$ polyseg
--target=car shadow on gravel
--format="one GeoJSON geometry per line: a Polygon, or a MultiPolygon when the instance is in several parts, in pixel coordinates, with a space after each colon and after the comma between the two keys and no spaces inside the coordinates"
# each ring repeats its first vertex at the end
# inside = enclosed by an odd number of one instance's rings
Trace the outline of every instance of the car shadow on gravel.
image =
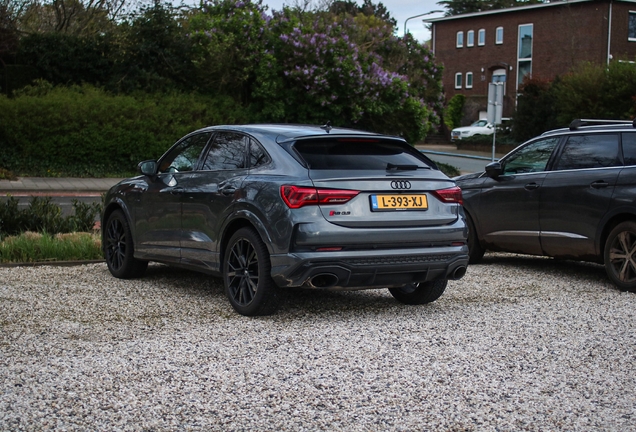
{"type": "Polygon", "coordinates": [[[482,262],[478,264],[471,264],[468,268],[486,265],[498,265],[506,267],[522,268],[527,270],[536,271],[548,276],[570,276],[574,279],[579,280],[584,280],[596,283],[600,282],[613,287],[607,276],[604,266],[602,264],[569,260],[556,259],[548,257],[505,253],[488,253],[483,258],[482,262]]]}
{"type": "MultiPolygon", "coordinates": [[[[365,313],[372,311],[375,315],[380,311],[389,311],[401,308],[414,308],[398,302],[392,297],[386,288],[354,291],[335,291],[312,289],[292,288],[294,289],[282,289],[283,295],[281,306],[276,315],[319,314],[331,314],[346,311],[352,311],[365,313]]],[[[151,264],[142,280],[146,282],[161,284],[168,290],[177,294],[192,296],[197,298],[209,297],[211,301],[222,302],[231,308],[225,294],[222,279],[202,273],[160,264],[151,264]]]]}

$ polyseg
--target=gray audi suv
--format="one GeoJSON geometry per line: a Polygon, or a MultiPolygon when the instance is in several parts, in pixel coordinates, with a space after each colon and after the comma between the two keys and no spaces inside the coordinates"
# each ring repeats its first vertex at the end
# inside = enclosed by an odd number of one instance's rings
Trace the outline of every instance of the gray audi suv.
{"type": "Polygon", "coordinates": [[[223,277],[227,298],[238,313],[249,316],[271,314],[279,304],[282,289],[296,287],[349,290],[386,287],[398,301],[408,304],[421,304],[434,301],[444,292],[448,279],[459,279],[464,275],[468,261],[467,230],[463,216],[461,190],[433,162],[400,138],[328,126],[264,125],[206,127],[189,134],[177,142],[157,161],[144,161],[139,164],[140,175],[120,182],[108,192],[102,217],[103,246],[108,268],[116,278],[141,277],[150,260],[223,277]]]}

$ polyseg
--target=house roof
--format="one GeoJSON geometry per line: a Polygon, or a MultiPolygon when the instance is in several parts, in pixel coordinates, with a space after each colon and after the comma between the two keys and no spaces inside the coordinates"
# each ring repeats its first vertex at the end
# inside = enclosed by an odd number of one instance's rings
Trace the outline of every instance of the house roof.
{"type": "MultiPolygon", "coordinates": [[[[493,10],[478,12],[435,18],[424,19],[423,21],[433,23],[455,20],[468,18],[507,13],[536,9],[569,5],[572,4],[598,2],[603,2],[598,0],[565,0],[563,1],[556,1],[548,3],[544,3],[493,10]]],[[[615,1],[631,3],[636,3],[636,0],[612,0],[615,1]]]]}

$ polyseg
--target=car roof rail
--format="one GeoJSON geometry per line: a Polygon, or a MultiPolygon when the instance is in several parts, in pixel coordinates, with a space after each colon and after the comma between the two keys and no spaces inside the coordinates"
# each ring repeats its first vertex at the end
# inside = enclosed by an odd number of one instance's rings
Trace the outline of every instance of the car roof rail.
{"type": "Polygon", "coordinates": [[[636,129],[636,118],[633,120],[616,120],[594,119],[577,119],[573,120],[570,124],[569,129],[573,131],[583,126],[600,125],[627,125],[631,124],[636,129]]]}

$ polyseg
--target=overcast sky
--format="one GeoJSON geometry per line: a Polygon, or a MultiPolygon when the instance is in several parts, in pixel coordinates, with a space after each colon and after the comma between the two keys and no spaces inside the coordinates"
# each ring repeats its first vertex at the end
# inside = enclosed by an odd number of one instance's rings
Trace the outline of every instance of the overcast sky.
{"type": "MultiPolygon", "coordinates": [[[[403,36],[405,20],[410,17],[436,10],[443,10],[444,8],[437,4],[437,0],[372,0],[376,4],[381,2],[387,9],[392,17],[397,20],[398,36],[403,36]]],[[[430,39],[430,32],[426,29],[422,20],[427,18],[440,17],[444,15],[443,13],[436,13],[419,18],[414,18],[408,21],[407,29],[418,41],[423,42],[430,39]]],[[[268,5],[271,10],[281,10],[284,4],[291,6],[295,4],[294,0],[264,0],[264,4],[268,5]]],[[[362,0],[358,0],[358,4],[362,5],[362,0]]]]}

